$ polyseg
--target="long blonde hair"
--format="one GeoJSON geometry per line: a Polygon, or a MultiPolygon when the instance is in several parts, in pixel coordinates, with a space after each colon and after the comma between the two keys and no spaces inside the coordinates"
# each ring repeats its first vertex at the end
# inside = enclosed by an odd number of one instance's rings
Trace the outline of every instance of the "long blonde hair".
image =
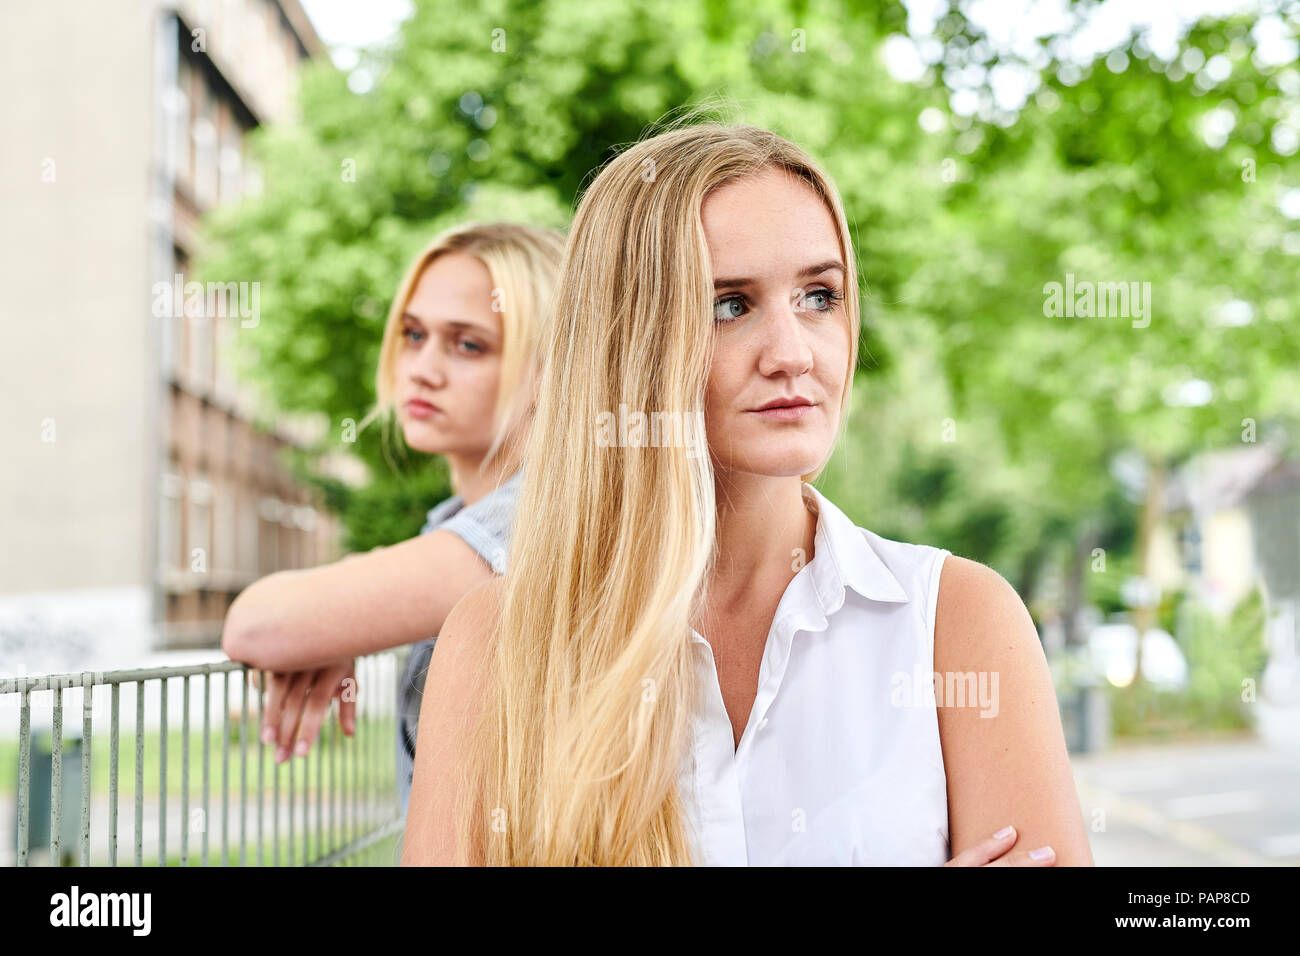
{"type": "Polygon", "coordinates": [[[495,405],[493,438],[481,468],[510,446],[506,443],[515,425],[532,411],[531,396],[540,374],[539,341],[552,304],[555,283],[564,248],[564,236],[552,230],[522,224],[493,222],[463,224],[440,233],[415,256],[401,281],[389,311],[383,335],[376,375],[376,404],[360,424],[362,428],[382,415],[386,424],[395,409],[397,361],[402,342],[403,315],[422,273],[438,258],[453,251],[473,256],[484,264],[493,284],[493,310],[500,313],[502,324],[502,363],[495,405]]]}
{"type": "Polygon", "coordinates": [[[687,456],[681,448],[599,447],[593,435],[598,416],[626,405],[635,410],[702,411],[714,336],[712,267],[701,217],[702,202],[717,187],[774,165],[812,186],[834,217],[847,270],[844,299],[852,346],[840,414],[842,430],[858,345],[858,298],[855,260],[845,215],[833,183],[803,150],[772,132],[746,125],[707,122],[680,125],[633,145],[608,163],[587,189],[575,214],[557,287],[554,316],[542,344],[543,368],[536,417],[524,454],[524,477],[513,531],[505,593],[488,663],[481,719],[470,739],[458,813],[458,861],[503,865],[676,865],[694,862],[677,780],[699,687],[692,664],[690,629],[716,549],[713,466],[708,455],[687,456]]]}

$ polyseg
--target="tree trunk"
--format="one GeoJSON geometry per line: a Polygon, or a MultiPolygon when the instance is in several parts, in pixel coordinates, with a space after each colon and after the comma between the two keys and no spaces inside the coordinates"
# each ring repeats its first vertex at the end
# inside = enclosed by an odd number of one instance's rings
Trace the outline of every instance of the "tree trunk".
{"type": "MultiPolygon", "coordinates": [[[[1153,542],[1156,528],[1162,516],[1166,465],[1162,458],[1149,457],[1146,487],[1139,523],[1137,546],[1138,568],[1149,595],[1154,587],[1154,551],[1153,542]]],[[[1142,679],[1142,649],[1143,635],[1155,625],[1156,607],[1149,602],[1145,602],[1134,610],[1133,620],[1137,633],[1137,640],[1134,677],[1131,686],[1135,690],[1142,679]]]]}
{"type": "Polygon", "coordinates": [[[1084,584],[1087,574],[1091,568],[1092,551],[1098,538],[1095,526],[1090,523],[1081,528],[1068,566],[1063,609],[1063,628],[1065,645],[1069,647],[1083,643],[1087,636],[1079,633],[1079,617],[1083,602],[1084,584]]]}

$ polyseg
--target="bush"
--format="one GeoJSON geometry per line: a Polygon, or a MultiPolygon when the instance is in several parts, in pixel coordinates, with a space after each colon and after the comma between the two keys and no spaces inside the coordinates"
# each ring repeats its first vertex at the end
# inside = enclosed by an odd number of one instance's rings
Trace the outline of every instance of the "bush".
{"type": "Polygon", "coordinates": [[[1249,729],[1254,725],[1249,706],[1257,693],[1259,678],[1267,659],[1264,603],[1258,589],[1239,603],[1225,621],[1186,598],[1175,619],[1182,618],[1178,642],[1188,662],[1188,685],[1181,691],[1159,691],[1145,681],[1112,696],[1112,719],[1115,736],[1167,736],[1178,733],[1249,729]]]}

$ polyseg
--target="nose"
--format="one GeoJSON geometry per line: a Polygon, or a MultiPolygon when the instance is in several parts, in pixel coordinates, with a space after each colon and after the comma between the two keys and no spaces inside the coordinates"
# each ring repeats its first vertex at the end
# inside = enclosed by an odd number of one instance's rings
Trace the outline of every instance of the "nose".
{"type": "Polygon", "coordinates": [[[763,326],[763,337],[759,358],[759,370],[766,376],[782,375],[799,376],[811,370],[813,359],[813,352],[806,339],[807,333],[802,323],[801,302],[797,294],[784,301],[775,304],[763,326]]]}
{"type": "Polygon", "coordinates": [[[409,366],[408,376],[411,381],[423,387],[437,389],[445,386],[447,379],[441,356],[436,344],[434,336],[429,336],[409,366]]]}

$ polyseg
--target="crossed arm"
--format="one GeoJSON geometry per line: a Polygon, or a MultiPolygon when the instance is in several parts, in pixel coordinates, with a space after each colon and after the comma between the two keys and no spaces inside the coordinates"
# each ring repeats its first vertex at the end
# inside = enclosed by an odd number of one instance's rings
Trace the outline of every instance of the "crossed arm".
{"type": "MultiPolygon", "coordinates": [[[[935,625],[935,670],[938,674],[975,672],[998,676],[995,716],[981,717],[981,707],[938,706],[937,716],[947,783],[951,856],[966,853],[960,865],[1041,866],[1027,856],[1030,850],[1049,845],[1055,851],[1054,865],[1094,866],[1070,767],[1051,678],[1032,620],[1019,596],[999,574],[982,564],[953,556],[947,558],[941,575],[935,625]],[[1015,825],[1014,840],[990,838],[1008,824],[1015,825]]],[[[482,672],[504,583],[499,578],[472,590],[448,618],[428,668],[424,694],[440,701],[440,706],[422,708],[410,806],[422,809],[407,816],[402,865],[447,865],[453,861],[456,839],[454,830],[457,772],[464,757],[460,746],[476,715],[481,691],[477,678],[482,672]]]]}
{"type": "Polygon", "coordinates": [[[984,841],[1008,824],[1014,824],[1016,840],[1006,858],[1010,865],[1035,865],[1021,860],[1033,849],[1049,845],[1055,852],[1055,865],[1094,866],[1065,744],[1053,684],[1035,627],[1019,595],[995,570],[969,560],[949,555],[941,573],[935,627],[935,672],[940,675],[985,674],[996,707],[956,706],[940,698],[937,716],[947,782],[950,852],[954,856],[984,841]]]}

